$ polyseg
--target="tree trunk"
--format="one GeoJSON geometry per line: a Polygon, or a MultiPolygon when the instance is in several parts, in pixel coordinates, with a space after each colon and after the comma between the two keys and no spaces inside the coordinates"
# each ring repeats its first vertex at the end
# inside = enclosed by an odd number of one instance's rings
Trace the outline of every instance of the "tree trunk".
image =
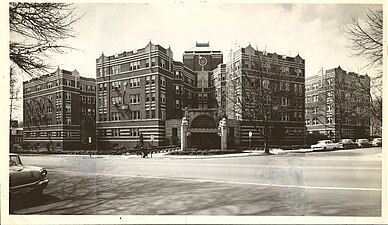
{"type": "Polygon", "coordinates": [[[268,138],[269,132],[267,123],[269,122],[265,121],[264,130],[264,148],[265,152],[263,153],[268,154],[270,154],[269,149],[268,142],[268,138]]]}

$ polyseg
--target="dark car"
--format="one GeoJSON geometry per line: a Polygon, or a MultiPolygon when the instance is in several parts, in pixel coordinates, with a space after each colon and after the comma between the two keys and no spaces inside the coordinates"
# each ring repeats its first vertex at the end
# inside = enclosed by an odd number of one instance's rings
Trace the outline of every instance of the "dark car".
{"type": "Polygon", "coordinates": [[[372,145],[369,141],[368,139],[357,139],[356,142],[357,143],[359,147],[364,148],[371,147],[372,145]]]}
{"type": "Polygon", "coordinates": [[[382,145],[382,138],[373,138],[372,143],[371,141],[372,146],[381,147],[382,145]]]}
{"type": "Polygon", "coordinates": [[[341,146],[341,148],[346,149],[353,149],[358,147],[358,144],[354,142],[352,141],[354,140],[348,139],[341,139],[339,142],[339,143],[341,146]]]}
{"type": "Polygon", "coordinates": [[[40,197],[43,191],[47,186],[50,180],[46,178],[47,170],[43,168],[34,166],[27,166],[22,164],[20,157],[16,154],[11,153],[9,159],[9,186],[10,198],[20,197],[20,195],[33,194],[36,196],[40,197]]]}

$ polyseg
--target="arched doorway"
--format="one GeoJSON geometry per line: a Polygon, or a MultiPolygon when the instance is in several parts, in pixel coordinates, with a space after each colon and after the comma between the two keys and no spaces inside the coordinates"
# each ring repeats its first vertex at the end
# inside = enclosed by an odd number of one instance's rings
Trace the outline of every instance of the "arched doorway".
{"type": "Polygon", "coordinates": [[[193,148],[202,149],[220,149],[220,137],[218,134],[218,128],[217,123],[213,117],[208,115],[202,114],[204,115],[199,115],[194,118],[190,124],[189,147],[193,148]]]}

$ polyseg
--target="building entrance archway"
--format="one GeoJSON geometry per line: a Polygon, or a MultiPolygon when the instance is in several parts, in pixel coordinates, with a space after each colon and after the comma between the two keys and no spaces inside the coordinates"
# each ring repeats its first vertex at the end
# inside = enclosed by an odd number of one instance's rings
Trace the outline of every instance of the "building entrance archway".
{"type": "Polygon", "coordinates": [[[196,116],[191,122],[189,129],[190,134],[188,144],[190,148],[205,149],[219,149],[221,140],[219,135],[218,124],[212,116],[204,114],[196,116]]]}

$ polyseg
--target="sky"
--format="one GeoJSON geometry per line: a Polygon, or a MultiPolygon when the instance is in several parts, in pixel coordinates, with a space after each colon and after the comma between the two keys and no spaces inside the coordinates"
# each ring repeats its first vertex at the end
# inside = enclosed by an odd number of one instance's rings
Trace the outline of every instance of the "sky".
{"type": "MultiPolygon", "coordinates": [[[[196,42],[205,42],[209,41],[212,48],[223,51],[225,63],[229,51],[238,47],[245,47],[250,44],[261,51],[274,52],[283,55],[294,56],[298,54],[306,60],[306,76],[316,75],[321,68],[328,69],[340,66],[345,70],[373,76],[374,70],[362,69],[366,63],[363,59],[353,57],[349,49],[349,44],[344,36],[344,29],[354,16],[363,16],[366,10],[381,8],[381,5],[327,4],[242,4],[230,3],[226,4],[214,3],[176,3],[164,4],[160,3],[150,4],[77,4],[75,14],[84,16],[74,25],[75,38],[66,39],[66,44],[76,50],[68,50],[65,54],[53,55],[51,63],[54,67],[70,70],[76,69],[82,75],[88,77],[95,77],[95,60],[102,54],[111,55],[145,47],[150,40],[155,44],[159,44],[166,48],[171,47],[176,61],[182,61],[182,55],[184,51],[194,47],[196,42]]],[[[28,75],[23,77],[28,80],[28,75]]]]}
{"type": "Polygon", "coordinates": [[[355,72],[372,74],[372,71],[362,70],[365,64],[364,60],[352,57],[343,31],[353,16],[363,16],[364,11],[369,8],[375,9],[382,5],[350,5],[326,4],[322,5],[306,4],[227,4],[205,3],[176,3],[160,4],[78,4],[76,14],[84,15],[74,28],[78,37],[66,40],[68,45],[77,49],[53,58],[53,64],[65,69],[76,69],[82,74],[89,77],[95,77],[95,61],[101,54],[110,55],[145,47],[150,40],[155,44],[159,44],[166,48],[170,46],[174,54],[174,60],[182,61],[182,53],[194,46],[196,41],[201,42],[210,42],[211,47],[223,51],[225,63],[228,51],[237,47],[245,47],[250,44],[259,50],[292,56],[299,55],[306,60],[306,76],[315,75],[322,68],[329,69],[340,65],[343,69],[355,72]]]}

